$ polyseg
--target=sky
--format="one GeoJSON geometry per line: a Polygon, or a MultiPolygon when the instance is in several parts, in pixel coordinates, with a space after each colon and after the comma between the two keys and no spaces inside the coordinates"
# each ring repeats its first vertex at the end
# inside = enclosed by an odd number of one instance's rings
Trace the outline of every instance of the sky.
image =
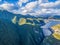
{"type": "Polygon", "coordinates": [[[55,15],[60,15],[60,0],[0,0],[0,10],[6,10],[15,14],[19,14],[26,15],[28,14],[34,16],[47,15],[47,14],[50,15],[48,14],[55,15]]]}

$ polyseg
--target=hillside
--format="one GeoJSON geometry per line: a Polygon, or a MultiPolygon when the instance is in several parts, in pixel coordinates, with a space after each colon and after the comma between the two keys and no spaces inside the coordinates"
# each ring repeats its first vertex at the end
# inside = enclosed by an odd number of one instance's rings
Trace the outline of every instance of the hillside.
{"type": "Polygon", "coordinates": [[[44,21],[42,20],[40,20],[36,18],[31,18],[33,17],[29,18],[31,17],[28,18],[24,16],[20,15],[22,16],[18,15],[16,15],[5,11],[1,12],[0,10],[0,37],[1,41],[0,39],[0,45],[40,45],[40,41],[41,43],[44,37],[42,29],[40,27],[43,25],[44,25],[44,21]],[[41,24],[42,22],[42,25],[41,24]],[[36,40],[37,40],[37,41],[36,42],[36,40]]]}

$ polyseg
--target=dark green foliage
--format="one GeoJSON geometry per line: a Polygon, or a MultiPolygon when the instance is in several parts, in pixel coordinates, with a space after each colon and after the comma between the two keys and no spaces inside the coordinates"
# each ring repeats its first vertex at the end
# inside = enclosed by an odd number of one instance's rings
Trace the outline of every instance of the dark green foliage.
{"type": "MultiPolygon", "coordinates": [[[[40,27],[40,23],[39,25],[33,25],[35,26],[31,25],[27,25],[29,24],[21,25],[23,26],[18,25],[18,21],[16,24],[14,24],[10,21],[15,17],[13,16],[17,16],[17,19],[15,20],[19,21],[20,18],[25,18],[25,19],[29,17],[30,18],[36,18],[32,16],[27,16],[29,15],[25,16],[21,15],[18,14],[18,15],[10,13],[6,11],[0,11],[0,45],[40,45],[44,38],[44,36],[41,28],[40,27]]],[[[35,22],[33,23],[38,24],[36,22],[32,21],[34,22],[30,21],[31,20],[27,21],[31,23],[35,22]]]]}
{"type": "Polygon", "coordinates": [[[0,45],[40,45],[40,44],[42,41],[44,36],[43,35],[42,29],[41,29],[39,25],[38,26],[36,25],[37,26],[28,25],[24,25],[20,26],[16,24],[14,24],[9,20],[1,19],[0,22],[0,45]]]}
{"type": "Polygon", "coordinates": [[[7,21],[3,22],[5,21],[0,21],[0,45],[19,45],[19,42],[20,38],[18,32],[18,31],[15,25],[10,22],[5,22],[7,21]]]}

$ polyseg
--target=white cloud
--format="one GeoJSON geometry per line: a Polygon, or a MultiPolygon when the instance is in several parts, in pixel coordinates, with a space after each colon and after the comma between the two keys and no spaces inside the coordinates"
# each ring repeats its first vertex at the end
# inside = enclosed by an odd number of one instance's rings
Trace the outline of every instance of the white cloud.
{"type": "Polygon", "coordinates": [[[31,2],[29,3],[25,6],[25,7],[23,11],[26,10],[28,11],[26,12],[28,12],[32,11],[35,6],[36,8],[37,2],[31,2]]]}
{"type": "Polygon", "coordinates": [[[57,2],[53,2],[45,3],[41,3],[40,6],[46,8],[55,8],[53,7],[57,8],[59,7],[56,7],[60,5],[60,1],[55,1],[57,2]]]}
{"type": "Polygon", "coordinates": [[[20,7],[22,6],[22,3],[25,3],[29,1],[27,0],[20,0],[17,2],[20,7]]]}
{"type": "Polygon", "coordinates": [[[0,8],[1,8],[5,10],[11,10],[14,5],[15,4],[11,4],[6,2],[2,4],[1,3],[0,8]]]}
{"type": "Polygon", "coordinates": [[[31,15],[36,16],[43,15],[50,14],[53,15],[51,14],[55,15],[58,14],[56,15],[60,15],[60,9],[42,9],[37,11],[36,11],[33,13],[28,13],[31,15]]]}
{"type": "Polygon", "coordinates": [[[49,1],[47,0],[38,0],[39,5],[40,4],[43,3],[47,3],[49,1]]]}
{"type": "Polygon", "coordinates": [[[16,9],[12,10],[10,9],[15,6],[13,5],[15,4],[4,3],[1,5],[0,6],[1,7],[6,10],[10,10],[9,11],[14,13],[17,14],[23,14],[24,15],[29,14],[34,16],[39,15],[37,16],[41,15],[50,14],[55,14],[60,15],[60,0],[53,2],[48,2],[48,0],[42,0],[44,1],[40,0],[36,1],[27,3],[24,8],[23,6],[22,8],[22,3],[25,3],[29,1],[30,0],[20,0],[17,2],[18,6],[19,9],[15,10],[16,9]]]}
{"type": "MultiPolygon", "coordinates": [[[[53,2],[49,2],[47,1],[49,3],[41,3],[44,1],[40,0],[38,0],[42,2],[38,3],[38,1],[28,3],[25,7],[23,7],[20,9],[22,14],[26,14],[35,15],[33,16],[37,15],[48,14],[60,14],[60,13],[59,13],[60,9],[57,9],[58,7],[55,7],[60,5],[60,1],[53,2]],[[35,9],[34,10],[34,8],[35,8],[35,9]],[[22,10],[21,11],[21,9],[22,9],[22,10]],[[56,9],[55,9],[55,8],[56,8],[56,9]]],[[[45,1],[46,1],[46,0],[45,0],[45,1]]]]}
{"type": "Polygon", "coordinates": [[[22,15],[27,14],[30,12],[36,7],[37,3],[37,1],[35,2],[31,2],[25,5],[27,6],[23,7],[22,7],[17,10],[13,10],[12,12],[20,14],[24,14],[22,15]]]}

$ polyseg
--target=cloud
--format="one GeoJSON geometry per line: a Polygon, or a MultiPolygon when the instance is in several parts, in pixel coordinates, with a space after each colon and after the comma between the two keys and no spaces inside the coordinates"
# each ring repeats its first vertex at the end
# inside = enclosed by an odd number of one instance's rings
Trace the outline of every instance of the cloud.
{"type": "Polygon", "coordinates": [[[22,0],[24,1],[20,0],[17,2],[18,9],[13,9],[14,5],[16,8],[15,4],[10,3],[12,4],[6,2],[0,5],[0,9],[2,7],[4,9],[10,12],[17,14],[21,14],[25,15],[29,14],[35,16],[37,16],[49,14],[53,15],[51,14],[56,15],[54,14],[59,15],[60,15],[60,0],[54,2],[50,2],[47,0],[40,0],[32,2],[30,2],[28,3],[27,2],[30,0],[22,0]],[[25,6],[23,8],[22,4],[25,3],[27,3],[25,6]]]}
{"type": "Polygon", "coordinates": [[[34,9],[35,6],[36,8],[37,2],[31,2],[27,4],[26,5],[23,9],[22,7],[23,12],[27,12],[25,13],[30,12],[34,9]]]}
{"type": "Polygon", "coordinates": [[[1,3],[0,8],[1,8],[5,10],[11,10],[14,5],[15,4],[11,4],[7,2],[6,2],[2,4],[1,3]]]}
{"type": "MultiPolygon", "coordinates": [[[[22,7],[19,9],[20,11],[17,12],[21,12],[21,14],[30,14],[30,15],[33,15],[36,16],[36,15],[45,15],[45,14],[60,14],[59,12],[60,11],[60,9],[58,9],[59,4],[60,5],[60,1],[56,1],[56,2],[48,2],[48,1],[46,2],[46,0],[45,1],[46,3],[42,3],[43,2],[42,0],[36,1],[35,2],[31,2],[26,5],[25,7],[22,7]],[[39,1],[41,1],[40,3],[39,1]],[[39,3],[38,2],[39,2],[39,3]]],[[[16,10],[15,11],[16,11],[16,10]]],[[[16,13],[16,12],[15,13],[16,13]]],[[[20,14],[20,13],[19,14],[20,14]]]]}
{"type": "Polygon", "coordinates": [[[21,8],[23,2],[24,3],[28,2],[28,0],[19,0],[17,3],[21,8]]]}
{"type": "Polygon", "coordinates": [[[46,8],[57,8],[59,7],[56,7],[60,5],[60,1],[58,1],[54,2],[44,3],[40,4],[41,7],[46,8]]]}
{"type": "Polygon", "coordinates": [[[31,2],[25,5],[27,6],[23,7],[22,7],[17,10],[13,10],[12,12],[20,14],[24,14],[22,15],[27,14],[30,12],[36,7],[37,3],[37,1],[35,2],[31,2]]]}
{"type": "Polygon", "coordinates": [[[38,0],[39,5],[40,4],[43,3],[47,3],[49,1],[47,0],[38,0]]]}

